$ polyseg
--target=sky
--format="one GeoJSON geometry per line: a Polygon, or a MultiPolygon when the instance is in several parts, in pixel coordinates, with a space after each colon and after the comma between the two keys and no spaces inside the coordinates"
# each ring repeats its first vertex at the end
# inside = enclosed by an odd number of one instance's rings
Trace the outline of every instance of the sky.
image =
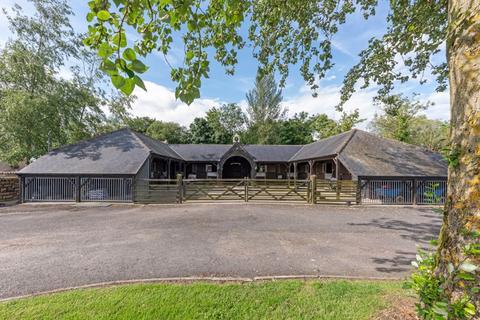
{"type": "MultiPolygon", "coordinates": [[[[202,117],[209,108],[226,103],[237,103],[246,109],[245,93],[253,87],[258,64],[252,56],[252,48],[247,46],[239,53],[235,76],[226,75],[223,68],[215,62],[211,66],[210,78],[202,81],[201,97],[189,106],[175,99],[174,90],[176,85],[170,79],[170,68],[162,55],[153,52],[144,62],[151,68],[143,75],[147,90],[135,89],[134,93],[137,98],[131,111],[134,116],[148,116],[164,121],[174,121],[184,125],[189,125],[195,117],[202,117]]],[[[290,116],[305,110],[311,114],[324,113],[337,120],[339,116],[334,107],[338,103],[343,79],[348,70],[359,61],[358,53],[367,46],[368,40],[373,36],[381,36],[386,28],[385,19],[389,8],[381,4],[376,15],[366,22],[360,14],[351,15],[333,39],[333,53],[335,65],[319,83],[318,96],[314,98],[310,89],[305,84],[297,68],[293,67],[283,89],[284,104],[290,116]]],[[[436,93],[434,77],[426,74],[427,84],[421,85],[415,79],[397,87],[397,92],[410,96],[414,93],[419,93],[418,99],[436,103],[425,112],[428,117],[434,119],[449,120],[449,92],[436,93]]],[[[379,110],[372,102],[377,90],[373,87],[357,91],[345,105],[346,112],[359,108],[361,117],[367,120],[357,126],[363,129],[368,128],[368,123],[379,110]]],[[[85,17],[88,11],[87,0],[71,0],[70,5],[75,13],[70,22],[78,33],[85,32],[87,27],[85,17]]],[[[174,41],[171,52],[165,57],[171,65],[180,66],[183,60],[183,47],[181,41],[174,41]]],[[[12,36],[3,13],[0,13],[0,48],[12,36]]],[[[26,14],[32,13],[32,6],[24,0],[1,0],[0,7],[8,9],[15,3],[21,4],[26,14]]],[[[62,75],[68,78],[69,72],[68,68],[63,68],[62,75]]],[[[397,68],[404,68],[400,62],[397,68]]],[[[379,1],[385,5],[387,1],[379,1]]]]}

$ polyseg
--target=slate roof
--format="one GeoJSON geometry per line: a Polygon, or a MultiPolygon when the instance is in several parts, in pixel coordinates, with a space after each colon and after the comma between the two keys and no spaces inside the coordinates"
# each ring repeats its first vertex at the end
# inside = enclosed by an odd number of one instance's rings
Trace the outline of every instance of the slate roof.
{"type": "MultiPolygon", "coordinates": [[[[136,174],[148,157],[151,152],[166,157],[171,156],[173,151],[167,145],[142,135],[129,129],[122,129],[74,144],[61,147],[52,151],[36,160],[19,172],[21,174],[126,174],[124,175],[136,174]]],[[[174,157],[178,158],[178,154],[174,157]]]]}
{"type": "Polygon", "coordinates": [[[295,155],[290,158],[290,161],[306,160],[325,157],[329,156],[336,155],[341,147],[347,142],[352,133],[353,130],[323,139],[322,139],[310,144],[304,145],[295,155]]]}
{"type": "MultiPolygon", "coordinates": [[[[243,149],[259,162],[281,162],[304,161],[317,158],[337,156],[344,166],[355,176],[447,176],[447,166],[438,153],[428,151],[422,148],[392,140],[382,138],[360,130],[355,129],[350,131],[303,146],[297,145],[243,145],[243,149]]],[[[136,174],[150,154],[186,161],[219,161],[225,153],[229,151],[232,145],[202,144],[166,144],[129,129],[122,129],[95,138],[59,148],[38,159],[18,173],[23,174],[136,174]]]]}
{"type": "Polygon", "coordinates": [[[351,138],[341,151],[338,158],[350,172],[356,176],[401,176],[405,177],[420,176],[443,177],[447,177],[447,163],[439,153],[434,152],[412,145],[389,139],[385,139],[364,131],[358,130],[352,130],[351,138]]]}
{"type": "Polygon", "coordinates": [[[170,147],[186,161],[219,161],[224,154],[232,147],[232,145],[224,144],[171,144],[170,147]]]}
{"type": "Polygon", "coordinates": [[[301,145],[245,145],[244,149],[254,157],[257,161],[264,162],[288,162],[292,156],[298,152],[302,147],[301,145]]]}

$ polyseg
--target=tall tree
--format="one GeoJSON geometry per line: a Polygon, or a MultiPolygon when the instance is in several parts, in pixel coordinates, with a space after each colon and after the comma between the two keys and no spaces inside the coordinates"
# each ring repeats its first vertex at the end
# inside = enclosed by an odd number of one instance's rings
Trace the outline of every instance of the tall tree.
{"type": "Polygon", "coordinates": [[[69,23],[68,16],[72,13],[65,1],[50,1],[34,0],[33,3],[36,10],[33,17],[24,15],[20,6],[14,5],[12,13],[5,12],[8,21],[15,38],[8,41],[0,53],[0,130],[0,157],[11,163],[26,162],[45,153],[51,148],[87,137],[97,130],[103,118],[103,113],[100,108],[101,98],[91,82],[90,77],[99,77],[98,66],[93,67],[94,75],[88,75],[78,72],[73,72],[73,79],[69,80],[63,79],[58,76],[60,68],[67,58],[87,59],[86,54],[77,48],[78,42],[69,23]]]}
{"type": "Polygon", "coordinates": [[[247,110],[248,120],[248,132],[246,135],[248,142],[252,143],[269,144],[279,143],[278,131],[279,129],[279,121],[285,118],[287,110],[281,106],[282,98],[282,93],[275,80],[273,74],[264,74],[257,72],[256,80],[253,87],[246,95],[248,106],[247,110]]]}
{"type": "MultiPolygon", "coordinates": [[[[438,91],[450,87],[451,121],[448,194],[440,240],[431,280],[438,288],[439,295],[429,300],[423,299],[420,307],[428,316],[459,318],[473,312],[478,319],[480,307],[480,294],[476,285],[480,280],[480,275],[475,266],[479,264],[478,252],[467,249],[479,243],[480,207],[480,111],[478,107],[480,96],[480,32],[478,14],[480,10],[480,0],[415,0],[411,1],[390,1],[385,35],[371,39],[366,49],[360,53],[360,61],[346,76],[342,93],[343,102],[349,99],[357,88],[356,84],[361,78],[364,89],[372,84],[379,85],[379,95],[387,95],[400,83],[413,78],[422,78],[423,72],[433,72],[439,82],[438,91]],[[458,272],[450,272],[459,269],[470,275],[469,279],[458,280],[458,272]],[[436,59],[446,43],[446,60],[436,59]],[[406,68],[394,68],[402,57],[406,68]]],[[[180,32],[186,48],[184,65],[171,70],[172,79],[177,82],[176,96],[189,104],[200,95],[201,79],[209,76],[210,54],[232,74],[237,60],[237,51],[246,44],[241,31],[244,24],[249,24],[248,36],[261,67],[266,73],[277,71],[281,74],[280,84],[284,83],[291,66],[298,65],[305,81],[315,90],[318,86],[317,79],[325,76],[327,70],[332,68],[332,37],[350,14],[360,11],[366,19],[374,14],[379,1],[367,0],[329,0],[320,2],[316,0],[286,1],[279,4],[276,0],[256,1],[247,0],[231,1],[223,0],[207,2],[196,0],[187,3],[175,1],[128,1],[90,1],[91,12],[87,18],[91,25],[86,43],[96,48],[103,57],[103,68],[124,92],[131,92],[132,86],[139,85],[136,76],[147,69],[132,53],[146,54],[155,50],[168,54],[173,40],[172,33],[180,32]],[[133,48],[127,46],[125,25],[132,27],[141,36],[133,48]]]]}

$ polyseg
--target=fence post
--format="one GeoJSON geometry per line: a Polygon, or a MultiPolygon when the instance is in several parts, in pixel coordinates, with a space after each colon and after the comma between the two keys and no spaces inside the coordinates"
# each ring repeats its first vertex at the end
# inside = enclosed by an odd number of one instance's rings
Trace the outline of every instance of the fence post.
{"type": "Polygon", "coordinates": [[[339,200],[340,198],[340,191],[341,179],[340,181],[337,177],[336,182],[336,199],[339,200]]]}
{"type": "Polygon", "coordinates": [[[357,205],[361,204],[361,200],[362,196],[361,198],[362,186],[361,179],[356,178],[359,180],[357,180],[356,197],[356,203],[357,205]]]}
{"type": "Polygon", "coordinates": [[[81,200],[81,181],[80,176],[76,176],[75,179],[75,188],[76,186],[75,200],[76,202],[80,202],[81,200]]]}
{"type": "Polygon", "coordinates": [[[25,201],[24,202],[25,186],[25,179],[22,175],[19,180],[19,194],[20,200],[19,198],[20,203],[24,203],[25,201]]]}
{"type": "Polygon", "coordinates": [[[316,204],[317,202],[317,179],[316,175],[312,175],[311,178],[311,190],[312,188],[311,195],[311,202],[312,204],[316,204]]]}
{"type": "Polygon", "coordinates": [[[180,205],[183,201],[183,178],[182,174],[177,174],[176,180],[177,185],[178,203],[180,203],[180,205]]]}
{"type": "Polygon", "coordinates": [[[248,202],[249,195],[248,194],[249,181],[247,177],[245,177],[244,180],[244,188],[245,202],[248,202]]]}

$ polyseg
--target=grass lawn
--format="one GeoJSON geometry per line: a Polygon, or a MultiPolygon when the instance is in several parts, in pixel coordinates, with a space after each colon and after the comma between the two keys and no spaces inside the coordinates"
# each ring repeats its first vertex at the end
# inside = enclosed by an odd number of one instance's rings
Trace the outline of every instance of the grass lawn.
{"type": "Polygon", "coordinates": [[[204,283],[182,284],[143,284],[78,290],[0,303],[0,319],[336,319],[370,319],[383,309],[388,308],[391,301],[408,293],[401,288],[401,282],[374,281],[301,281],[260,282],[241,284],[220,284],[204,283]]]}

